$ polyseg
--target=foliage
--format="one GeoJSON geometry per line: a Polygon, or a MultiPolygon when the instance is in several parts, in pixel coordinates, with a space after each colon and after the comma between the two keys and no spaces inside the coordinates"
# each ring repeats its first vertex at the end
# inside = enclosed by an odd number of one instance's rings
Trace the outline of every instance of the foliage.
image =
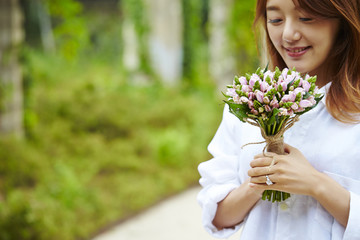
{"type": "Polygon", "coordinates": [[[0,150],[0,157],[3,161],[0,167],[0,193],[2,197],[0,208],[0,239],[85,239],[107,224],[132,214],[169,195],[184,189],[198,181],[197,164],[209,158],[206,148],[219,122],[223,107],[210,88],[185,90],[180,86],[176,88],[166,88],[158,84],[135,86],[124,79],[122,73],[110,65],[89,59],[76,65],[66,63],[62,58],[46,56],[29,50],[27,58],[29,66],[28,72],[36,83],[32,88],[33,100],[33,110],[37,117],[26,142],[13,139],[1,139],[0,150]]]}
{"type": "Polygon", "coordinates": [[[256,0],[242,1],[238,1],[234,0],[231,7],[229,17],[229,24],[227,24],[227,31],[229,42],[229,47],[234,54],[236,61],[236,68],[238,71],[238,73],[245,72],[256,69],[259,64],[257,57],[256,45],[252,28],[252,22],[254,18],[254,13],[256,0]]]}
{"type": "Polygon", "coordinates": [[[68,60],[74,60],[78,53],[82,51],[89,43],[89,34],[87,30],[85,19],[82,15],[83,7],[81,3],[75,0],[42,0],[46,5],[50,14],[53,19],[53,29],[56,41],[56,45],[60,53],[68,60]]]}
{"type": "Polygon", "coordinates": [[[183,74],[185,81],[192,85],[202,84],[195,81],[204,81],[204,79],[197,74],[207,71],[208,57],[208,47],[207,43],[208,39],[207,26],[209,6],[209,0],[194,1],[190,0],[182,0],[183,29],[183,74]]]}
{"type": "MultiPolygon", "coordinates": [[[[149,23],[144,12],[144,3],[140,0],[122,0],[120,7],[123,15],[114,16],[84,11],[81,4],[74,0],[43,0],[52,15],[58,53],[54,55],[38,52],[28,46],[23,52],[25,101],[25,123],[27,140],[0,138],[0,157],[3,163],[0,167],[0,239],[55,239],[85,239],[110,223],[133,214],[163,198],[186,188],[198,181],[197,165],[210,157],[205,149],[218,125],[223,107],[216,95],[207,70],[207,16],[209,9],[209,0],[195,1],[183,0],[184,30],[184,81],[178,86],[167,88],[154,81],[141,85],[135,85],[132,78],[128,78],[121,62],[122,47],[121,28],[125,18],[134,19],[137,34],[140,39],[141,69],[151,77],[151,71],[147,55],[147,36],[149,23]]],[[[247,57],[239,60],[251,63],[253,44],[250,36],[246,35],[231,34],[236,51],[241,50],[247,57]],[[240,49],[246,46],[247,52],[240,49]]],[[[233,30],[243,22],[235,18],[231,18],[233,30]]],[[[239,15],[248,11],[235,2],[239,15]]],[[[243,24],[240,31],[248,31],[248,24],[243,24]]],[[[248,23],[248,18],[242,17],[248,23]]]]}

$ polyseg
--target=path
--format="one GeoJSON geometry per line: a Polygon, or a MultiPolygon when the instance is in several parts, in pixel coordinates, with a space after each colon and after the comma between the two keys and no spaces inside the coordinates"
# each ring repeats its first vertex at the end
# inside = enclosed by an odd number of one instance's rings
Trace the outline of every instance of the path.
{"type": "MultiPolygon", "coordinates": [[[[217,239],[210,236],[203,228],[201,224],[201,209],[196,200],[196,196],[200,189],[198,186],[190,189],[159,204],[151,208],[145,212],[117,226],[105,233],[94,238],[93,240],[212,240],[217,239]]],[[[239,232],[227,239],[230,240],[237,240],[241,237],[239,232]]]]}

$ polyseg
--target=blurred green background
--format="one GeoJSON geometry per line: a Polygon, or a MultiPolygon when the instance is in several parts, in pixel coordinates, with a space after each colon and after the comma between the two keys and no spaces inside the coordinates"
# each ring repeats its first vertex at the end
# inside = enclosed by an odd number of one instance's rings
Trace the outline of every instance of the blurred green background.
{"type": "Polygon", "coordinates": [[[214,0],[0,0],[0,106],[0,240],[45,240],[89,239],[108,226],[134,214],[166,197],[197,184],[199,177],[196,165],[210,158],[206,148],[220,123],[223,109],[221,94],[227,84],[231,83],[234,75],[256,69],[258,64],[256,46],[251,28],[255,1],[214,0]]]}

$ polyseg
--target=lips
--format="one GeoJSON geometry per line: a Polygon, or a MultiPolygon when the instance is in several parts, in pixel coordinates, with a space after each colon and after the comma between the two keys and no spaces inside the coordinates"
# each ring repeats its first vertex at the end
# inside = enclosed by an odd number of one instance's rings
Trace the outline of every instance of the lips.
{"type": "Polygon", "coordinates": [[[288,48],[284,47],[284,48],[289,56],[292,57],[299,57],[305,54],[306,53],[309,48],[310,50],[310,46],[306,47],[296,47],[288,48]]]}

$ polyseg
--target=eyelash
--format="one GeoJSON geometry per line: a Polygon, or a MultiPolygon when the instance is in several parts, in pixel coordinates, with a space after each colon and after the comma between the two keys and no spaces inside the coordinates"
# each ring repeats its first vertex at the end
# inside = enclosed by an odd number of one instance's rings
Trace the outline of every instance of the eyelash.
{"type": "Polygon", "coordinates": [[[313,21],[313,19],[311,18],[298,18],[302,21],[307,22],[313,21]]]}
{"type": "Polygon", "coordinates": [[[283,20],[279,19],[270,19],[269,18],[268,23],[277,24],[275,23],[279,23],[283,20]]]}
{"type": "MultiPolygon", "coordinates": [[[[270,19],[269,18],[268,23],[275,24],[279,23],[283,20],[279,19],[270,19]]],[[[309,18],[299,18],[300,21],[305,22],[311,22],[315,19],[309,18]]]]}

